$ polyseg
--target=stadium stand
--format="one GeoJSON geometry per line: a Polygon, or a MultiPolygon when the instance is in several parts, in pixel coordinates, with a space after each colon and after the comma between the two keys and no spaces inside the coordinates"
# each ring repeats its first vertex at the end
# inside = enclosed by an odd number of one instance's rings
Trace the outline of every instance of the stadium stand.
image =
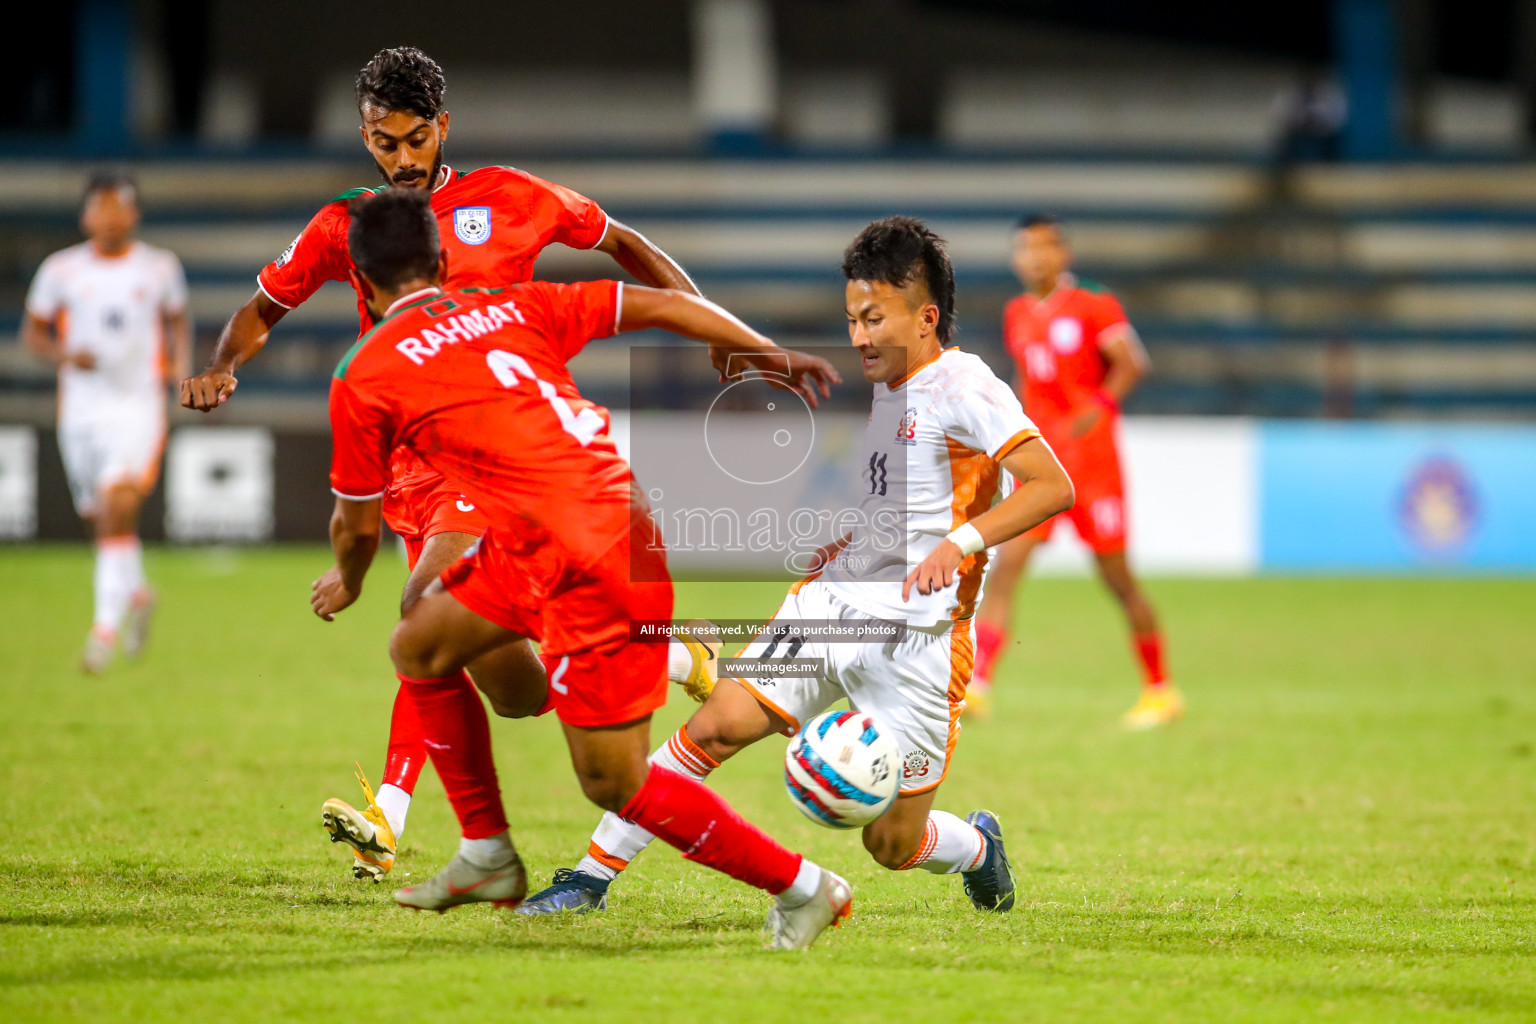
{"type": "MultiPolygon", "coordinates": [[[[1536,183],[1525,166],[1498,162],[1280,166],[1260,161],[927,159],[898,162],[878,158],[694,160],[670,159],[532,161],[527,169],[583,190],[678,257],[711,296],[788,342],[842,344],[838,256],[847,239],[870,218],[900,211],[928,218],[952,243],[960,278],[963,344],[1001,361],[997,314],[1016,286],[1006,265],[1010,225],[1021,211],[1048,208],[1069,220],[1082,272],[1121,293],[1153,356],[1156,372],[1131,403],[1132,411],[1305,415],[1536,416],[1536,183]]],[[[138,167],[147,218],[144,237],[179,252],[189,271],[201,355],[228,314],[250,295],[255,269],[281,251],[323,199],[369,179],[362,161],[149,163],[138,167]]],[[[52,379],[14,343],[27,281],[44,254],[74,240],[76,204],[85,171],[77,164],[22,163],[4,168],[10,188],[0,201],[0,396],[15,419],[50,419],[52,379]]],[[[330,368],[357,331],[350,292],[333,284],[280,325],[277,339],[243,377],[244,395],[278,396],[318,409],[330,368]]],[[[601,400],[622,405],[629,363],[603,346],[585,355],[578,371],[601,400]]],[[[557,279],[606,275],[607,259],[559,250],[547,256],[538,273],[557,279]]]]}

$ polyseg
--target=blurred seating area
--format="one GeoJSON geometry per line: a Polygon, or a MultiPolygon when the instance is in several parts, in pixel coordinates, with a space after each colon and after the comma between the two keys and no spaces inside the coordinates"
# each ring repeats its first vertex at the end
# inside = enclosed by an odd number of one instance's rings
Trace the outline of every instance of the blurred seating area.
{"type": "MultiPolygon", "coordinates": [[[[1114,160],[1070,162],[974,159],[535,160],[527,169],[584,191],[676,256],[711,296],[787,344],[843,344],[839,256],[848,239],[869,219],[897,212],[922,216],[951,241],[959,278],[961,343],[1004,365],[998,326],[1000,309],[1018,288],[1007,266],[1011,225],[1021,212],[1046,209],[1067,218],[1081,273],[1119,292],[1147,343],[1155,369],[1130,411],[1305,416],[1536,417],[1536,179],[1524,165],[1499,163],[1303,164],[1114,160]]],[[[363,159],[345,161],[155,162],[136,165],[146,216],[144,238],[177,251],[188,269],[201,360],[226,317],[252,294],[256,269],[283,250],[321,202],[346,188],[371,182],[363,159]]],[[[11,419],[51,419],[52,379],[15,343],[26,283],[45,254],[76,240],[76,207],[87,164],[26,162],[3,168],[9,186],[0,201],[0,396],[11,419]]],[[[349,289],[333,284],[280,323],[268,348],[242,376],[243,394],[267,394],[318,410],[331,368],[357,334],[356,311],[349,289]]],[[[619,406],[628,401],[629,362],[608,342],[583,355],[578,374],[596,397],[619,406]]],[[[554,248],[538,268],[554,280],[606,276],[614,269],[605,257],[554,248]]],[[[635,380],[636,393],[672,386],[659,368],[657,380],[635,380]]]]}

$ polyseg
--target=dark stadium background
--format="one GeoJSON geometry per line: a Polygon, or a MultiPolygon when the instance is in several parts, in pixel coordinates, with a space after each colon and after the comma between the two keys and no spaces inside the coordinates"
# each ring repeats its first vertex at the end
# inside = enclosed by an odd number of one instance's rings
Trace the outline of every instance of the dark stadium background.
{"type": "MultiPolygon", "coordinates": [[[[817,0],[752,0],[759,27],[744,52],[764,78],[745,108],[711,107],[703,0],[502,5],[469,2],[344,4],[81,0],[39,9],[0,96],[10,188],[0,201],[0,422],[37,431],[38,537],[79,536],[56,485],[51,375],[13,343],[25,287],[42,256],[74,241],[78,188],[92,167],[123,164],[141,176],[146,238],[186,250],[201,361],[227,315],[250,294],[252,276],[331,194],[375,179],[349,122],[349,75],[376,49],[409,41],[436,55],[448,72],[451,163],[511,163],[582,188],[679,257],[709,294],[788,344],[841,344],[837,251],[863,221],[897,211],[926,217],[951,238],[958,267],[961,341],[1007,373],[998,312],[1018,287],[1006,265],[1008,226],[1023,211],[1049,207],[1069,219],[1082,273],[1117,291],[1145,339],[1156,369],[1127,404],[1132,433],[1180,428],[1214,439],[1248,431],[1256,510],[1287,487],[1276,433],[1289,421],[1425,426],[1475,423],[1523,451],[1536,407],[1536,197],[1528,168],[1536,126],[1536,2],[1328,0],[1287,4],[817,0]]],[[[346,289],[333,284],[279,326],[263,356],[242,372],[239,398],[213,418],[176,411],[175,429],[239,426],[273,430],[282,487],[279,538],[319,537],[326,378],[357,330],[346,289]]],[[[1425,549],[1404,513],[1431,460],[1447,455],[1462,477],[1462,540],[1527,507],[1507,507],[1502,481],[1525,471],[1479,446],[1431,451],[1402,435],[1403,461],[1379,493],[1356,495],[1363,520],[1400,533],[1403,565],[1536,565],[1536,550],[1425,549]]],[[[681,378],[612,344],[595,346],[577,367],[585,390],[614,409],[696,392],[710,381],[681,378]]],[[[565,280],[609,274],[608,262],[555,249],[538,265],[540,275],[565,280]]],[[[1265,565],[1263,530],[1294,515],[1252,511],[1253,565],[1265,565]]]]}

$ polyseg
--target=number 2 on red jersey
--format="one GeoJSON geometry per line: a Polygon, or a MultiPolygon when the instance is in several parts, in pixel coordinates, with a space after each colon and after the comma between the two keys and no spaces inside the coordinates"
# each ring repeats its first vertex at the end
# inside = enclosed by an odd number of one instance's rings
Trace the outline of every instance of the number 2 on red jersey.
{"type": "Polygon", "coordinates": [[[486,362],[499,384],[508,389],[516,388],[522,380],[532,382],[552,407],[564,430],[586,448],[605,430],[604,418],[591,408],[584,408],[578,413],[574,411],[567,400],[559,395],[555,387],[537,376],[524,358],[516,354],[502,350],[493,350],[486,355],[486,362]]]}

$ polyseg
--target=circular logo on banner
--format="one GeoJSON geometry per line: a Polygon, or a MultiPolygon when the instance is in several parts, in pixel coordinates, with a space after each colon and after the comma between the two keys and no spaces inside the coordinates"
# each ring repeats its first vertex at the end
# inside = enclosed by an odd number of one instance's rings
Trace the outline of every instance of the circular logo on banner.
{"type": "Polygon", "coordinates": [[[1414,542],[1427,553],[1442,555],[1454,553],[1466,543],[1476,525],[1479,511],[1477,498],[1470,476],[1458,462],[1447,456],[1436,456],[1421,462],[1407,478],[1399,507],[1399,520],[1414,542]]]}
{"type": "Polygon", "coordinates": [[[731,383],[716,396],[705,418],[705,445],[717,468],[737,482],[754,485],[770,485],[787,479],[804,465],[813,450],[815,434],[814,416],[803,398],[796,393],[774,388],[764,376],[753,376],[731,383]]]}

